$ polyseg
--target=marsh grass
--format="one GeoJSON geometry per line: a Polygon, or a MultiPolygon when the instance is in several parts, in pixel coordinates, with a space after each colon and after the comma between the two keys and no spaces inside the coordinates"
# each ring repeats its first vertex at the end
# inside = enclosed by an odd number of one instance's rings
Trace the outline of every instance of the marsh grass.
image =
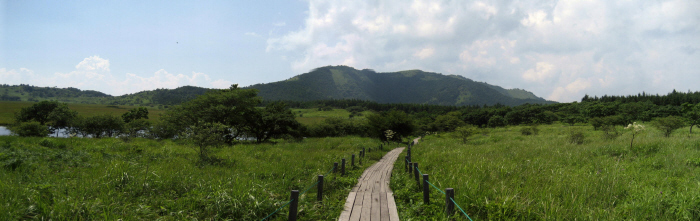
{"type": "MultiPolygon", "coordinates": [[[[329,174],[324,181],[324,200],[321,204],[316,201],[316,186],[300,197],[299,220],[332,220],[339,216],[348,193],[366,167],[381,158],[386,151],[373,151],[355,168],[349,167],[350,155],[359,151],[363,147],[379,146],[373,139],[355,137],[307,139],[300,142],[251,145],[238,145],[213,149],[212,154],[221,161],[211,165],[199,165],[196,151],[185,143],[170,141],[156,141],[137,138],[127,143],[117,139],[55,138],[23,138],[6,136],[0,138],[0,220],[38,219],[69,220],[242,220],[260,220],[287,202],[291,190],[303,190],[315,183],[317,175],[324,174],[332,168],[333,162],[339,162],[344,156],[348,161],[348,175],[329,174]]],[[[270,220],[286,220],[288,207],[275,214],[270,220]]]]}
{"type": "MultiPolygon", "coordinates": [[[[121,115],[138,106],[127,106],[121,105],[117,106],[113,105],[93,104],[87,104],[67,103],[69,108],[76,111],[81,115],[87,117],[103,114],[116,115],[121,116],[121,115]]],[[[16,101],[0,101],[0,118],[0,125],[9,125],[14,123],[14,114],[24,108],[32,105],[36,102],[16,101]]],[[[162,109],[148,108],[149,112],[149,121],[154,121],[160,118],[160,116],[166,111],[162,109]]]]}
{"type": "MultiPolygon", "coordinates": [[[[455,201],[475,220],[647,220],[651,219],[672,220],[700,220],[700,164],[700,140],[678,132],[666,139],[661,131],[652,130],[636,137],[634,148],[629,147],[630,132],[613,139],[606,138],[602,131],[595,131],[589,126],[575,127],[585,134],[586,142],[580,145],[569,143],[568,136],[569,126],[555,125],[542,126],[539,136],[521,136],[520,127],[496,128],[487,136],[476,136],[466,144],[446,136],[428,136],[412,149],[414,161],[419,163],[421,171],[430,175],[430,181],[442,189],[455,188],[455,201]]],[[[444,196],[431,188],[431,205],[423,205],[422,196],[415,181],[402,170],[393,170],[391,186],[395,194],[401,220],[447,220],[444,210],[444,196]]],[[[448,219],[467,220],[461,214],[448,219]]],[[[403,168],[404,163],[398,160],[394,168],[403,168]]]]}

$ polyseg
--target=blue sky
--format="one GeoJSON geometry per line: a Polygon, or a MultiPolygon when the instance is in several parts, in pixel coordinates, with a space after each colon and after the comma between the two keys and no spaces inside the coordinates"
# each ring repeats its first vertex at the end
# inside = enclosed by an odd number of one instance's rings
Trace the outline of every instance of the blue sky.
{"type": "Polygon", "coordinates": [[[283,80],[321,66],[342,65],[386,71],[418,69],[446,74],[453,74],[509,88],[522,88],[548,99],[563,102],[579,100],[584,95],[623,95],[643,92],[664,94],[674,89],[681,91],[700,89],[700,2],[694,0],[628,1],[589,0],[585,1],[425,1],[419,0],[289,1],[22,1],[0,0],[0,83],[81,88],[119,95],[146,90],[193,85],[212,88],[225,88],[234,83],[244,86],[283,80]]]}

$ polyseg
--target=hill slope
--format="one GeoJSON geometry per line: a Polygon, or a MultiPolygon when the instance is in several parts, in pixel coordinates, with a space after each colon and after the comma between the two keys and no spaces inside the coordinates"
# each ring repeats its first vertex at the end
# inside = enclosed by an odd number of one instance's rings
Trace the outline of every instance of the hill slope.
{"type": "Polygon", "coordinates": [[[527,103],[553,103],[534,95],[530,92],[520,89],[505,89],[501,87],[471,80],[462,76],[446,75],[415,70],[395,72],[378,73],[368,69],[360,70],[345,66],[328,66],[315,69],[308,73],[299,75],[284,81],[265,84],[258,84],[247,87],[260,90],[259,96],[269,100],[282,100],[305,101],[332,99],[356,99],[372,101],[383,103],[409,103],[464,106],[469,105],[487,105],[502,104],[511,106],[527,103]]]}

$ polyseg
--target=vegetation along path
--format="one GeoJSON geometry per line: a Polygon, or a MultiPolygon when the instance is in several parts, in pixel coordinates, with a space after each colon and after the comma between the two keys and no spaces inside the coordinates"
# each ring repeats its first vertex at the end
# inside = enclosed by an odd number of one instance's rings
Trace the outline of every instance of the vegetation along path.
{"type": "Polygon", "coordinates": [[[385,220],[398,221],[398,215],[393,195],[389,187],[389,181],[394,163],[401,152],[403,151],[404,147],[393,149],[388,153],[378,162],[366,169],[361,177],[359,178],[358,183],[349,194],[344,209],[339,218],[340,221],[370,220],[374,221],[385,220]]]}

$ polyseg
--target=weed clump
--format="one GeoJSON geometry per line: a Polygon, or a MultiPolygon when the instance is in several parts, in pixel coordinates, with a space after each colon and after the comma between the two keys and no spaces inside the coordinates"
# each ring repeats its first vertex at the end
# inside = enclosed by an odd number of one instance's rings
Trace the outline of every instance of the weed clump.
{"type": "Polygon", "coordinates": [[[533,126],[525,127],[521,128],[520,130],[521,134],[526,136],[533,135],[538,135],[539,133],[539,127],[538,129],[537,125],[531,125],[533,126]]]}
{"type": "Polygon", "coordinates": [[[584,143],[585,136],[584,133],[578,130],[571,130],[568,137],[569,143],[574,144],[580,145],[584,143]]]}
{"type": "Polygon", "coordinates": [[[605,125],[601,127],[601,129],[603,132],[603,138],[607,140],[613,140],[620,136],[621,134],[615,127],[614,125],[605,125]]]}

